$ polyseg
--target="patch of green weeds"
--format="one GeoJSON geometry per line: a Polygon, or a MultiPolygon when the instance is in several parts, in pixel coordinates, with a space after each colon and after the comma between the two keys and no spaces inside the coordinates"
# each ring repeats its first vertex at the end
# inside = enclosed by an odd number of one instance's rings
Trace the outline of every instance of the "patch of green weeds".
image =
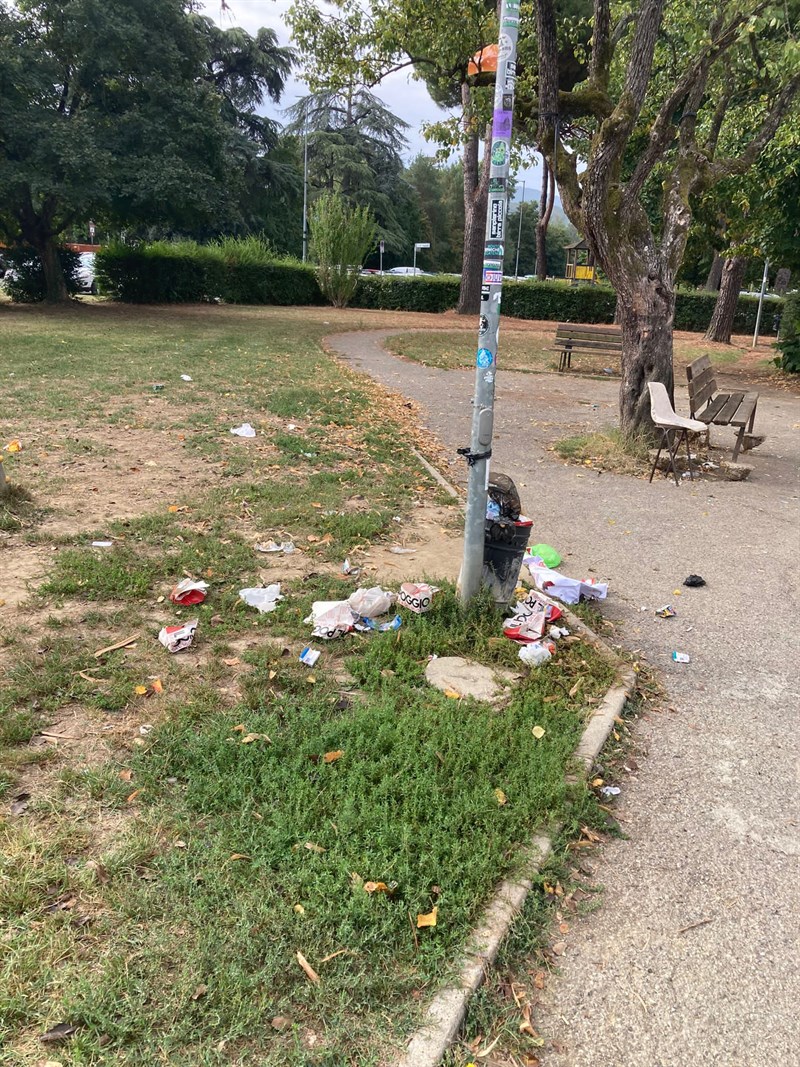
{"type": "Polygon", "coordinates": [[[645,435],[632,436],[623,434],[619,429],[611,427],[601,431],[576,435],[559,440],[554,445],[554,451],[563,459],[586,466],[628,474],[641,474],[647,471],[650,442],[645,435]]]}
{"type": "Polygon", "coordinates": [[[33,496],[22,485],[6,483],[4,490],[0,491],[0,531],[12,532],[30,527],[43,516],[44,511],[36,506],[33,496]]]}

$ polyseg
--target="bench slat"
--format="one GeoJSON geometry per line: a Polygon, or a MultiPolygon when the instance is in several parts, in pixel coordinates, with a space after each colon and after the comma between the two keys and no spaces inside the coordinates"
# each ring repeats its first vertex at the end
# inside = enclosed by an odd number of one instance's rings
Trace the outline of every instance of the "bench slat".
{"type": "Polygon", "coordinates": [[[621,344],[622,340],[621,333],[610,330],[595,330],[582,328],[572,329],[559,328],[556,333],[557,338],[583,337],[584,338],[598,338],[617,341],[621,344]]]}
{"type": "Polygon", "coordinates": [[[755,393],[750,393],[745,395],[744,399],[735,414],[730,420],[730,425],[742,426],[746,425],[752,415],[758,400],[759,394],[755,393]]]}
{"type": "Polygon", "coordinates": [[[690,363],[687,367],[687,377],[690,381],[697,377],[702,371],[712,367],[711,361],[709,355],[703,355],[690,363]]]}
{"type": "Polygon", "coordinates": [[[695,388],[694,383],[690,383],[689,389],[690,411],[696,411],[701,409],[706,402],[711,398],[716,390],[716,382],[710,382],[695,388]]]}
{"type": "Polygon", "coordinates": [[[734,393],[729,395],[727,401],[714,420],[719,424],[729,424],[731,420],[735,415],[744,397],[743,393],[734,393]]]}
{"type": "Polygon", "coordinates": [[[690,392],[699,390],[710,383],[712,386],[712,392],[716,392],[716,379],[714,370],[711,366],[703,369],[700,373],[687,380],[690,392]]]}
{"type": "Polygon", "coordinates": [[[718,414],[729,398],[727,394],[718,394],[709,404],[705,410],[695,415],[698,420],[708,424],[715,421],[718,414]]]}
{"type": "Polygon", "coordinates": [[[568,341],[559,341],[557,340],[561,348],[566,348],[570,347],[573,349],[590,348],[602,351],[617,352],[621,352],[622,348],[621,344],[596,340],[580,339],[571,339],[568,341]]]}

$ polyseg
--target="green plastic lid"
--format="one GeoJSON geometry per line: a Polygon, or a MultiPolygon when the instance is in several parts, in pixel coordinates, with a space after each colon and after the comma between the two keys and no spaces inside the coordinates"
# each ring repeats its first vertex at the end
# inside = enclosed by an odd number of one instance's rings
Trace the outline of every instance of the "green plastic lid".
{"type": "Polygon", "coordinates": [[[562,558],[555,549],[546,544],[537,544],[528,550],[530,555],[540,557],[548,568],[554,569],[558,567],[562,561],[562,558]]]}

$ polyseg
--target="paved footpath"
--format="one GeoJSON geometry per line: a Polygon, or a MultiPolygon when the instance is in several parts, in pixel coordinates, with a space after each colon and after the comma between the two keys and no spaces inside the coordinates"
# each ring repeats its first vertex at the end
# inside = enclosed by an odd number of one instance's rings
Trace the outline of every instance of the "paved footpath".
{"type": "MultiPolygon", "coordinates": [[[[679,487],[657,475],[654,483],[567,466],[546,449],[554,439],[615,421],[618,383],[554,375],[503,373],[499,364],[494,467],[511,475],[520,489],[524,511],[534,518],[534,539],[552,544],[565,556],[564,570],[579,578],[590,572],[611,582],[605,614],[620,624],[620,639],[659,669],[674,711],[643,718],[637,740],[646,753],[635,774],[623,781],[619,807],[629,839],[609,843],[596,860],[596,879],[606,887],[601,908],[572,925],[559,978],[549,983],[535,1022],[549,1042],[542,1059],[546,1067],[795,1067],[800,1064],[800,913],[798,895],[798,720],[800,716],[800,666],[798,630],[800,399],[782,393],[761,394],[755,430],[769,435],[764,445],[743,459],[755,468],[748,483],[704,482],[679,487]],[[690,573],[700,573],[709,584],[702,590],[683,589],[682,581],[690,573]],[[679,614],[672,620],[657,619],[653,610],[671,601],[679,614]],[[673,648],[691,654],[688,666],[671,662],[673,648]]],[[[420,403],[429,427],[449,449],[469,443],[473,372],[432,370],[387,354],[380,342],[393,331],[339,334],[328,341],[355,367],[420,403]]],[[[732,446],[732,431],[716,429],[714,440],[732,446]]],[[[684,390],[675,398],[679,411],[689,411],[684,390]]]]}

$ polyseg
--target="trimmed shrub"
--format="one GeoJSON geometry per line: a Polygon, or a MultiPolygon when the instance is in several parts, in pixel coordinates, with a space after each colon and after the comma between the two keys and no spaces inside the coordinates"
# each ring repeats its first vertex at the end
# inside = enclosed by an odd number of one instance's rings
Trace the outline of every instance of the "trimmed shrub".
{"type": "Polygon", "coordinates": [[[455,308],[458,300],[460,280],[451,276],[436,277],[371,275],[362,277],[350,306],[361,308],[439,313],[455,308]]]}
{"type": "Polygon", "coordinates": [[[794,373],[800,373],[800,293],[794,292],[785,299],[779,339],[777,343],[777,347],[781,354],[774,360],[775,364],[783,370],[794,373]]]}
{"type": "MultiPolygon", "coordinates": [[[[45,298],[45,284],[44,273],[39,256],[34,249],[24,246],[4,250],[3,259],[14,276],[5,278],[1,283],[12,300],[17,303],[33,303],[42,302],[45,298]]],[[[78,253],[64,247],[59,247],[58,253],[68,292],[72,296],[80,290],[77,273],[80,261],[78,253]]]]}
{"type": "Polygon", "coordinates": [[[609,286],[567,286],[554,282],[525,281],[521,282],[506,282],[503,287],[502,314],[521,319],[548,320],[595,324],[613,323],[616,305],[616,295],[609,286]]]}

